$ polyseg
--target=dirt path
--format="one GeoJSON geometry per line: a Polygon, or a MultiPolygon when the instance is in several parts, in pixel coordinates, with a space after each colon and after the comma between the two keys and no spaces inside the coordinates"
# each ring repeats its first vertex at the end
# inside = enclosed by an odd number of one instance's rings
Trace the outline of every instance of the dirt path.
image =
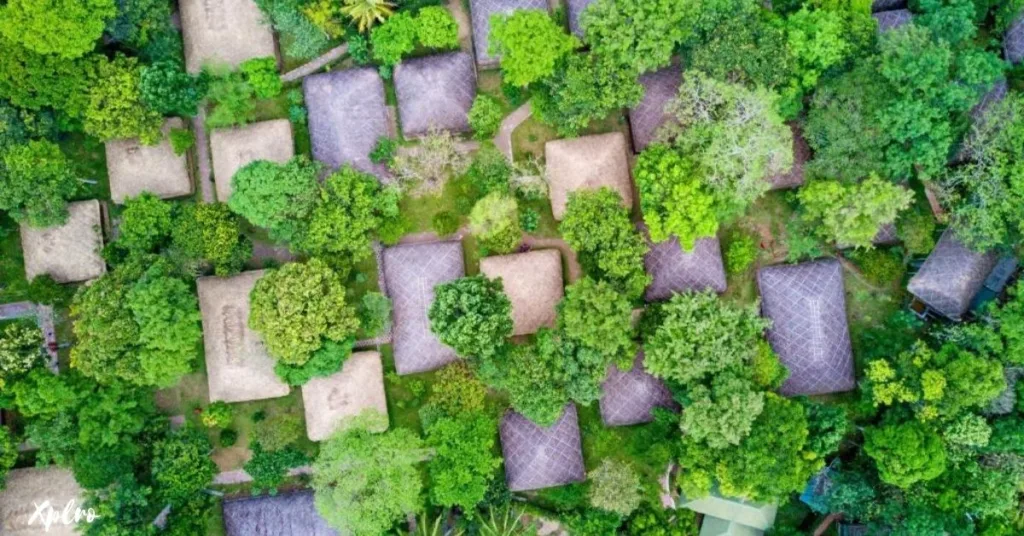
{"type": "Polygon", "coordinates": [[[462,0],[449,0],[447,4],[448,9],[458,24],[458,37],[461,50],[466,53],[473,54],[472,41],[472,29],[470,16],[462,0]]]}
{"type": "Polygon", "coordinates": [[[192,118],[192,129],[195,136],[195,150],[194,154],[197,161],[198,177],[196,177],[200,188],[203,203],[212,203],[216,202],[216,198],[212,181],[211,164],[208,137],[205,123],[206,111],[200,108],[199,114],[192,118]]]}
{"type": "Polygon", "coordinates": [[[314,59],[293,70],[286,73],[281,76],[282,81],[287,83],[299,80],[318,71],[327,65],[339,59],[347,53],[348,47],[347,43],[334,48],[314,59]]]}
{"type": "Polygon", "coordinates": [[[527,102],[514,111],[503,120],[498,132],[493,140],[495,145],[508,159],[513,162],[512,134],[517,127],[531,116],[531,111],[530,104],[527,102]]]}
{"type": "MultiPolygon", "coordinates": [[[[227,485],[251,482],[253,480],[251,476],[242,469],[222,472],[215,476],[213,484],[218,485],[227,485]]],[[[288,476],[307,475],[312,474],[312,468],[309,466],[302,466],[288,470],[288,476]]]]}

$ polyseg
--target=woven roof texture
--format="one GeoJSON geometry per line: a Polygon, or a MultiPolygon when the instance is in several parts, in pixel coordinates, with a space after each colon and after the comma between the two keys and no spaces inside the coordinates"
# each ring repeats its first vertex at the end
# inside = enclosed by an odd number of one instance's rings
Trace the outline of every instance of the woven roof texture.
{"type": "Polygon", "coordinates": [[[692,250],[688,252],[683,250],[677,237],[673,237],[668,240],[653,244],[648,238],[650,248],[644,259],[645,270],[653,278],[645,293],[645,300],[650,301],[664,300],[679,292],[713,290],[719,293],[726,292],[727,282],[718,237],[704,238],[697,240],[692,250]]]}
{"type": "Polygon", "coordinates": [[[145,191],[162,198],[171,198],[189,195],[194,190],[188,170],[186,156],[175,154],[169,139],[171,129],[183,128],[184,124],[179,118],[171,118],[166,120],[162,129],[162,139],[157,145],[151,146],[144,145],[137,139],[122,139],[109,141],[105,145],[105,150],[111,194],[111,199],[121,205],[127,198],[137,196],[145,191]]]}
{"type": "Polygon", "coordinates": [[[517,10],[530,9],[548,11],[548,4],[547,0],[470,0],[470,9],[472,24],[474,49],[477,63],[484,67],[493,67],[499,63],[500,58],[490,55],[488,51],[489,45],[490,21],[492,16],[498,14],[510,14],[517,10]]]}
{"type": "Polygon", "coordinates": [[[407,137],[415,137],[425,135],[433,128],[455,132],[469,131],[468,115],[474,99],[476,90],[476,75],[472,57],[463,51],[406,60],[397,66],[394,73],[394,80],[403,135],[407,137]]]}
{"type": "Polygon", "coordinates": [[[972,251],[956,238],[954,231],[947,228],[919,270],[908,283],[908,291],[939,313],[951,319],[958,320],[968,309],[973,298],[981,288],[998,259],[996,253],[992,252],[984,254],[972,251]]]}
{"type": "Polygon", "coordinates": [[[1024,12],[1011,24],[1004,37],[1004,53],[1007,60],[1015,64],[1020,63],[1024,58],[1024,12]]]}
{"type": "Polygon", "coordinates": [[[882,33],[899,28],[912,22],[913,15],[908,9],[900,9],[891,11],[877,12],[872,14],[878,24],[878,33],[882,33]]]}
{"type": "Polygon", "coordinates": [[[383,367],[380,354],[374,351],[354,353],[346,359],[340,371],[330,376],[313,378],[301,387],[306,423],[307,435],[311,441],[321,441],[327,439],[336,432],[345,428],[345,421],[360,414],[365,410],[373,410],[386,417],[388,413],[384,384],[383,367]]]}
{"type": "Polygon", "coordinates": [[[95,200],[68,203],[69,218],[64,225],[44,228],[34,228],[24,224],[20,226],[20,232],[26,277],[30,281],[40,275],[47,274],[60,283],[82,282],[96,278],[106,273],[106,266],[101,254],[103,243],[100,202],[95,200]]]}
{"type": "Polygon", "coordinates": [[[568,22],[570,30],[573,34],[582,39],[584,34],[583,29],[580,24],[580,16],[588,6],[595,2],[595,0],[565,0],[568,18],[568,22]]]}
{"type": "Polygon", "coordinates": [[[639,78],[639,83],[644,87],[644,94],[639,103],[628,111],[629,120],[634,151],[641,152],[655,139],[657,131],[669,115],[665,112],[665,105],[677,96],[682,79],[682,71],[680,66],[676,64],[659,70],[643,74],[639,78]]]}
{"type": "Polygon", "coordinates": [[[222,506],[224,522],[227,536],[339,536],[339,533],[329,527],[315,509],[312,491],[302,491],[271,496],[250,497],[224,501],[222,506]]]}
{"type": "Polygon", "coordinates": [[[490,278],[502,278],[504,290],[512,305],[513,335],[531,334],[543,327],[554,327],[557,304],[561,301],[564,291],[563,285],[561,253],[554,249],[546,249],[508,255],[487,257],[480,260],[480,272],[490,278]]]}
{"type": "Polygon", "coordinates": [[[500,425],[501,446],[505,462],[506,480],[510,491],[524,491],[559,486],[585,480],[585,471],[576,406],[570,403],[556,423],[546,428],[537,425],[518,413],[510,411],[505,414],[500,425]]]}
{"type": "Polygon", "coordinates": [[[553,214],[556,220],[561,220],[564,215],[569,193],[574,191],[587,189],[596,190],[602,187],[608,187],[618,192],[622,198],[624,206],[631,208],[633,204],[633,198],[625,136],[620,132],[610,133],[550,141],[545,144],[545,159],[553,214]]]}
{"type": "Polygon", "coordinates": [[[907,0],[873,0],[871,7],[871,12],[882,12],[907,8],[907,0]]]}
{"type": "Polygon", "coordinates": [[[389,122],[383,82],[375,68],[355,68],[310,76],[304,79],[303,84],[306,105],[309,112],[308,123],[314,158],[334,168],[349,164],[361,171],[374,174],[382,178],[388,176],[386,165],[373,163],[369,157],[379,138],[388,135],[389,122]]]}
{"type": "Polygon", "coordinates": [[[674,402],[671,392],[661,380],[647,373],[643,366],[644,355],[642,351],[637,354],[631,371],[623,372],[614,364],[609,365],[608,374],[602,385],[602,394],[599,403],[602,420],[606,426],[623,426],[649,422],[653,419],[652,410],[657,407],[678,409],[678,405],[674,402]]]}
{"type": "Polygon", "coordinates": [[[187,70],[191,73],[198,73],[204,65],[224,65],[231,68],[236,68],[247,59],[276,56],[274,34],[254,0],[179,0],[179,7],[187,70]]]}

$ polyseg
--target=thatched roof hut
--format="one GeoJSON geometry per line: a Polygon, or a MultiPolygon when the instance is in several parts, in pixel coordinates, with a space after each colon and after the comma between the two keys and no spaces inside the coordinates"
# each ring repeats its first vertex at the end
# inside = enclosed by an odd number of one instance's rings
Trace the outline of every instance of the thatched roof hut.
{"type": "Polygon", "coordinates": [[[609,365],[608,374],[602,385],[602,395],[599,402],[599,408],[605,426],[625,426],[649,422],[653,419],[652,410],[657,407],[672,409],[679,409],[668,388],[661,380],[647,373],[643,366],[644,355],[642,351],[637,354],[632,367],[629,371],[623,372],[614,364],[609,365]]]}
{"type": "Polygon", "coordinates": [[[309,112],[308,124],[314,158],[335,169],[349,163],[356,169],[382,177],[389,176],[386,165],[372,163],[369,157],[379,138],[389,136],[389,122],[383,82],[375,68],[356,68],[309,76],[302,81],[306,105],[309,112]]]}
{"type": "Polygon", "coordinates": [[[289,386],[281,381],[274,371],[275,361],[269,355],[258,334],[249,328],[250,293],[258,280],[264,275],[265,271],[249,271],[230,277],[202,277],[197,280],[197,285],[202,322],[210,401],[241,402],[281,397],[291,392],[289,386]]]}
{"type": "Polygon", "coordinates": [[[547,11],[549,7],[547,0],[469,0],[472,23],[473,41],[477,64],[484,68],[496,67],[499,63],[500,58],[489,53],[490,20],[493,15],[502,14],[510,14],[518,10],[540,10],[547,11]]]}
{"type": "Polygon", "coordinates": [[[882,12],[903,9],[907,8],[907,0],[873,0],[871,7],[871,12],[882,12]]]}
{"type": "Polygon", "coordinates": [[[950,319],[958,321],[969,308],[972,300],[979,291],[998,260],[997,253],[979,253],[970,249],[959,240],[952,229],[946,229],[918,272],[911,279],[908,284],[908,291],[937,312],[950,319]]]}
{"type": "Polygon", "coordinates": [[[878,24],[877,30],[879,34],[902,27],[912,22],[913,18],[913,14],[907,9],[897,9],[897,10],[878,12],[871,14],[878,24]]]}
{"type": "Polygon", "coordinates": [[[30,281],[40,275],[47,274],[60,283],[82,282],[96,278],[106,273],[106,266],[101,254],[103,247],[103,238],[101,228],[101,208],[98,200],[68,203],[69,218],[64,225],[43,228],[34,228],[24,224],[20,226],[20,232],[26,277],[30,281]]]}
{"type": "Polygon", "coordinates": [[[354,352],[344,363],[340,371],[330,376],[314,378],[302,386],[302,394],[308,439],[321,442],[345,427],[345,421],[360,414],[365,410],[373,410],[382,415],[387,416],[388,412],[384,386],[383,367],[380,354],[374,351],[354,352]]]}
{"type": "Polygon", "coordinates": [[[403,135],[408,138],[426,135],[432,128],[454,132],[469,131],[468,115],[474,99],[476,90],[476,74],[472,56],[463,52],[453,52],[406,60],[397,66],[394,73],[394,81],[403,135]]]}
{"type": "Polygon", "coordinates": [[[513,492],[533,490],[559,486],[582,481],[586,478],[576,406],[569,403],[557,422],[549,427],[540,427],[518,413],[508,410],[500,424],[500,436],[503,455],[505,461],[506,481],[509,488],[513,492]]]}
{"type": "Polygon", "coordinates": [[[634,151],[639,153],[645,149],[655,138],[657,130],[661,127],[669,116],[665,111],[666,105],[677,96],[682,80],[682,73],[681,66],[675,64],[662,69],[644,74],[639,77],[639,83],[644,87],[644,94],[640,102],[634,107],[629,109],[628,114],[634,151]]]}
{"type": "Polygon", "coordinates": [[[633,198],[625,136],[620,132],[610,133],[550,141],[545,144],[545,157],[552,209],[555,220],[561,220],[565,213],[569,193],[579,190],[596,190],[602,187],[608,187],[618,192],[622,198],[624,207],[632,208],[633,198]]]}
{"type": "Polygon", "coordinates": [[[231,193],[231,181],[237,171],[253,161],[265,160],[284,164],[294,156],[294,145],[291,124],[286,118],[254,123],[234,128],[213,130],[210,136],[210,143],[217,197],[220,202],[227,202],[231,193]]]}
{"type": "Polygon", "coordinates": [[[680,507],[688,509],[704,515],[700,535],[705,536],[761,536],[767,530],[773,526],[777,512],[777,505],[755,503],[736,498],[724,498],[715,491],[707,496],[690,500],[683,497],[680,507]]]}
{"type": "Polygon", "coordinates": [[[512,304],[512,316],[514,324],[513,335],[531,334],[543,327],[554,327],[556,315],[556,307],[563,297],[562,261],[560,252],[554,248],[507,255],[487,257],[480,260],[480,273],[490,278],[502,278],[505,292],[512,304]]]}
{"type": "Polygon", "coordinates": [[[765,267],[758,271],[757,280],[762,299],[762,314],[773,322],[768,332],[768,341],[791,374],[779,391],[786,396],[823,394],[852,390],[855,385],[852,351],[847,322],[842,267],[838,261],[829,259],[798,264],[765,267]]]}
{"type": "Polygon", "coordinates": [[[234,69],[247,59],[276,56],[275,40],[271,29],[254,0],[179,0],[179,6],[187,70],[191,73],[197,73],[206,65],[225,65],[234,69]]]}
{"type": "Polygon", "coordinates": [[[79,534],[74,523],[68,525],[59,520],[51,524],[48,529],[39,517],[33,518],[38,506],[48,502],[54,513],[60,515],[67,504],[72,504],[71,512],[82,505],[83,491],[69,470],[51,466],[10,470],[6,477],[6,488],[0,492],[0,527],[3,535],[20,536],[74,536],[79,534]]]}
{"type": "Polygon", "coordinates": [[[1017,64],[1024,60],[1024,12],[1016,18],[1007,31],[1004,37],[1003,44],[1005,59],[1013,64],[1017,64]]]}
{"type": "Polygon", "coordinates": [[[460,278],[465,274],[461,241],[445,242],[403,245],[386,248],[383,253],[383,268],[387,292],[393,303],[393,321],[392,340],[396,371],[400,374],[410,374],[434,370],[458,359],[454,350],[440,342],[431,331],[427,314],[434,299],[434,286],[460,278]]]}
{"type": "MultiPolygon", "coordinates": [[[[726,292],[727,280],[723,264],[719,241],[717,237],[704,238],[697,240],[692,251],[684,251],[677,238],[673,236],[668,240],[658,243],[654,243],[647,239],[650,248],[644,259],[645,270],[653,278],[645,293],[645,298],[648,302],[668,299],[675,293],[687,291],[698,291],[713,290],[719,293],[726,292]]],[[[643,234],[647,237],[646,229],[642,228],[643,234]]]]}
{"type": "Polygon", "coordinates": [[[165,199],[190,195],[193,191],[193,185],[191,180],[185,155],[175,155],[169,139],[169,131],[185,127],[180,118],[170,118],[165,121],[162,131],[162,139],[159,144],[152,146],[143,145],[138,139],[124,139],[108,141],[105,145],[105,149],[111,197],[115,203],[122,204],[127,198],[136,196],[144,192],[148,192],[165,199]]]}
{"type": "Polygon", "coordinates": [[[581,39],[584,35],[583,29],[580,24],[580,18],[585,9],[595,2],[595,0],[566,0],[566,5],[569,28],[572,33],[581,39]]]}
{"type": "Polygon", "coordinates": [[[224,501],[222,505],[224,524],[227,536],[339,536],[338,532],[329,527],[315,509],[313,491],[301,491],[273,496],[249,497],[224,501]]]}
{"type": "Polygon", "coordinates": [[[803,185],[805,181],[804,167],[811,156],[811,149],[805,138],[803,137],[802,130],[796,122],[788,123],[792,133],[793,161],[792,166],[788,172],[777,174],[768,179],[771,184],[771,190],[789,189],[796,188],[803,185]]]}

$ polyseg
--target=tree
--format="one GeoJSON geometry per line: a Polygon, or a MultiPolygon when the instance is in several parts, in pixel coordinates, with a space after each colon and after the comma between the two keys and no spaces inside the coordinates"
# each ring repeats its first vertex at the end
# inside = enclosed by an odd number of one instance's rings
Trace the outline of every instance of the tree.
{"type": "Polygon", "coordinates": [[[761,413],[764,407],[764,393],[756,390],[752,381],[724,371],[712,378],[709,386],[698,384],[689,389],[687,396],[689,400],[681,422],[681,428],[689,441],[702,443],[713,449],[722,449],[738,445],[750,432],[753,422],[761,413]]]}
{"type": "Polygon", "coordinates": [[[252,241],[242,233],[240,219],[223,203],[179,204],[171,234],[173,248],[186,257],[189,261],[212,266],[215,274],[219,276],[231,275],[240,271],[245,263],[252,255],[252,241]]]}
{"type": "Polygon", "coordinates": [[[0,11],[0,32],[5,38],[18,43],[38,54],[48,54],[70,59],[80,57],[93,50],[107,23],[117,12],[114,0],[47,0],[43,1],[25,0],[10,0],[0,11]]]}
{"type": "Polygon", "coordinates": [[[904,489],[918,482],[931,480],[942,474],[946,467],[946,453],[943,447],[941,438],[932,430],[920,423],[914,421],[864,429],[865,439],[864,450],[877,464],[880,478],[885,482],[904,489]]]}
{"type": "Polygon", "coordinates": [[[172,228],[172,213],[173,205],[164,201],[150,193],[145,192],[138,196],[125,200],[116,244],[130,252],[143,253],[155,252],[170,235],[172,228]]]}
{"type": "MultiPolygon", "coordinates": [[[[560,355],[550,351],[538,351],[537,345],[512,345],[504,359],[501,370],[503,374],[495,378],[484,375],[485,381],[499,386],[508,393],[510,403],[513,409],[531,421],[541,426],[549,426],[555,423],[562,414],[569,399],[560,372],[564,365],[559,361],[560,355]]],[[[538,336],[551,333],[542,329],[538,336]]]]}
{"type": "Polygon", "coordinates": [[[303,365],[293,365],[279,361],[275,364],[274,371],[285,383],[295,386],[301,386],[316,377],[327,377],[339,371],[347,359],[351,356],[354,345],[356,341],[354,335],[342,341],[325,340],[322,346],[311,354],[310,358],[303,365]]]}
{"type": "Polygon", "coordinates": [[[470,230],[479,241],[481,248],[490,253],[496,253],[500,254],[512,252],[519,244],[522,238],[522,231],[519,220],[518,205],[514,197],[498,192],[492,192],[478,201],[474,206],[469,216],[469,222],[470,230]]]}
{"type": "Polygon", "coordinates": [[[432,504],[443,507],[458,507],[469,512],[484,499],[496,471],[501,464],[501,458],[493,455],[497,434],[497,422],[491,417],[479,413],[456,418],[442,417],[426,427],[426,444],[433,449],[434,454],[427,466],[431,481],[430,496],[432,504]]]}
{"type": "Polygon", "coordinates": [[[67,201],[79,191],[79,185],[71,163],[55,143],[44,140],[34,140],[24,144],[10,147],[0,153],[0,209],[8,212],[15,221],[23,222],[35,227],[45,227],[63,224],[67,218],[67,201]]]}
{"type": "Polygon", "coordinates": [[[256,119],[256,95],[253,87],[247,82],[243,73],[236,71],[226,71],[216,70],[207,75],[210,80],[206,95],[209,103],[214,107],[205,120],[209,128],[221,128],[246,124],[256,119]]]}
{"type": "Polygon", "coordinates": [[[396,156],[390,168],[403,184],[407,184],[410,192],[417,196],[425,194],[440,194],[448,180],[464,172],[467,161],[466,156],[458,150],[455,139],[449,131],[432,128],[420,141],[417,147],[396,156]]]}
{"type": "Polygon", "coordinates": [[[42,332],[35,326],[19,323],[14,323],[6,325],[0,335],[0,388],[5,388],[41,362],[43,338],[42,332]]]}
{"type": "Polygon", "coordinates": [[[589,492],[590,504],[594,507],[627,516],[639,507],[642,499],[642,489],[638,473],[627,463],[605,459],[599,467],[593,470],[587,475],[591,485],[589,492]]]}
{"type": "Polygon", "coordinates": [[[370,37],[373,58],[385,66],[390,67],[398,64],[401,60],[415,49],[418,33],[416,21],[409,12],[401,12],[389,17],[383,24],[372,30],[370,37]]]}
{"type": "Polygon", "coordinates": [[[398,428],[379,434],[370,433],[369,429],[377,427],[382,416],[376,415],[376,420],[368,416],[359,419],[349,428],[336,434],[322,444],[313,468],[314,505],[330,526],[342,532],[349,532],[356,536],[369,536],[383,533],[404,516],[418,510],[423,483],[417,465],[428,457],[429,452],[414,432],[405,428],[398,428]]]}
{"type": "Polygon", "coordinates": [[[578,344],[596,351],[604,356],[607,362],[623,363],[624,368],[633,362],[636,348],[633,342],[632,309],[629,299],[614,289],[610,284],[585,277],[566,288],[565,298],[557,305],[557,326],[562,335],[578,344]]]}
{"type": "Polygon", "coordinates": [[[151,475],[159,497],[173,505],[183,504],[210,485],[217,471],[217,467],[209,456],[212,447],[205,434],[193,429],[186,428],[170,433],[167,437],[154,443],[151,475]]]}
{"type": "Polygon", "coordinates": [[[96,77],[89,93],[89,101],[85,110],[83,127],[85,132],[103,141],[125,138],[139,138],[144,144],[153,145],[159,142],[164,121],[161,114],[148,108],[142,101],[141,88],[141,72],[136,59],[117,55],[112,61],[100,61],[97,66],[96,77]]]}
{"type": "Polygon", "coordinates": [[[13,106],[7,101],[0,99],[0,153],[13,146],[25,144],[31,139],[43,139],[52,140],[56,139],[57,131],[54,115],[52,111],[35,111],[13,106]]]}
{"type": "Polygon", "coordinates": [[[382,293],[372,291],[364,294],[359,304],[358,313],[361,327],[366,335],[373,337],[381,334],[387,332],[391,323],[392,303],[390,299],[382,293]]]}
{"type": "Polygon", "coordinates": [[[582,265],[589,275],[597,279],[608,281],[631,299],[640,297],[650,280],[643,268],[643,257],[648,251],[647,245],[630,219],[628,211],[622,207],[621,196],[606,187],[596,191],[585,191],[573,192],[569,196],[565,215],[559,227],[560,233],[579,256],[582,265]]]}
{"type": "Polygon", "coordinates": [[[575,136],[593,121],[603,119],[615,111],[638,104],[643,95],[643,87],[639,84],[637,75],[632,68],[603,60],[593,53],[571,55],[559,62],[554,73],[537,83],[531,101],[532,112],[543,122],[555,128],[561,136],[575,136]]]}
{"type": "Polygon", "coordinates": [[[441,341],[454,349],[461,356],[488,360],[497,355],[506,344],[506,340],[512,333],[511,303],[504,293],[502,281],[498,279],[490,279],[482,275],[464,277],[434,287],[434,299],[428,312],[431,330],[441,341]]]}
{"type": "Polygon", "coordinates": [[[690,25],[686,22],[691,11],[686,0],[599,0],[589,6],[581,15],[580,24],[584,31],[586,41],[594,54],[617,64],[629,66],[638,74],[668,65],[676,46],[691,35],[690,25]],[[631,31],[622,31],[625,27],[631,31]]]}
{"type": "Polygon", "coordinates": [[[341,342],[354,335],[360,326],[353,308],[345,303],[346,289],[340,276],[321,260],[314,258],[304,263],[294,262],[267,273],[255,285],[250,295],[251,306],[248,325],[260,334],[270,354],[284,364],[300,366],[306,364],[312,356],[327,340],[341,342]]]}
{"type": "Polygon", "coordinates": [[[344,0],[344,5],[341,9],[342,12],[350,17],[357,25],[360,32],[365,32],[375,24],[384,22],[389,17],[393,14],[393,10],[394,4],[386,0],[344,0]]]}
{"type": "Polygon", "coordinates": [[[678,153],[663,145],[651,145],[639,155],[634,171],[634,177],[640,192],[642,212],[652,241],[659,242],[667,240],[673,235],[677,236],[683,249],[687,251],[692,250],[697,239],[716,236],[719,224],[716,218],[715,198],[699,180],[696,176],[693,163],[678,153]]]}
{"type": "Polygon", "coordinates": [[[5,53],[0,56],[0,95],[11,100],[11,104],[33,110],[40,110],[46,107],[52,107],[64,121],[70,122],[80,119],[88,102],[91,74],[98,59],[92,55],[72,60],[56,56],[38,54],[7,40],[0,39],[5,53]]]}
{"type": "Polygon", "coordinates": [[[285,480],[290,469],[307,464],[309,460],[305,454],[291,447],[270,451],[264,449],[260,443],[255,443],[252,447],[253,455],[251,459],[244,464],[243,468],[253,479],[254,495],[266,490],[272,495],[277,494],[277,489],[285,480]]]}
{"type": "Polygon", "coordinates": [[[786,22],[786,44],[791,57],[793,75],[783,92],[782,107],[784,116],[793,117],[803,106],[802,101],[805,95],[816,87],[822,75],[831,69],[844,63],[852,55],[861,51],[870,39],[870,34],[862,29],[867,27],[865,14],[825,9],[809,9],[803,8],[789,16],[786,22]]]}
{"type": "Polygon", "coordinates": [[[485,385],[478,379],[464,362],[457,362],[446,366],[438,372],[437,380],[431,387],[431,391],[424,409],[428,408],[442,416],[453,417],[461,417],[468,414],[481,414],[485,409],[487,389],[485,385]]]}
{"type": "Polygon", "coordinates": [[[262,58],[253,58],[245,61],[239,67],[247,82],[253,90],[256,97],[262,99],[270,99],[279,95],[283,88],[283,83],[277,69],[277,60],[273,57],[264,57],[262,58]]]}
{"type": "Polygon", "coordinates": [[[451,13],[444,6],[428,6],[421,9],[416,16],[417,38],[421,46],[437,49],[451,49],[459,47],[458,25],[451,13]]]}
{"type": "Polygon", "coordinates": [[[470,126],[474,132],[474,136],[479,139],[491,139],[496,133],[504,117],[504,115],[501,105],[497,100],[490,96],[481,94],[476,96],[471,107],[468,118],[470,126]]]}
{"type": "Polygon", "coordinates": [[[17,442],[9,430],[5,427],[0,427],[0,492],[4,489],[6,484],[5,477],[9,470],[13,468],[18,458],[17,442]]]}
{"type": "Polygon", "coordinates": [[[135,439],[157,415],[151,392],[143,388],[128,385],[122,382],[116,382],[100,388],[94,384],[90,385],[82,393],[82,403],[78,412],[78,442],[83,449],[92,450],[115,449],[124,452],[136,452],[140,447],[135,439]]]}
{"type": "Polygon", "coordinates": [[[538,81],[554,73],[557,63],[581,45],[574,36],[570,35],[543,10],[518,10],[509,15],[497,14],[492,16],[490,23],[489,53],[501,57],[501,67],[505,83],[517,86],[525,86],[538,81]]]}
{"type": "Polygon", "coordinates": [[[318,191],[317,183],[318,165],[303,156],[299,156],[284,164],[261,160],[248,164],[236,173],[232,179],[232,195],[227,203],[231,210],[245,218],[254,225],[268,229],[272,238],[283,241],[291,241],[299,236],[315,205],[318,191]]]}
{"type": "Polygon", "coordinates": [[[169,115],[193,117],[198,113],[198,105],[205,95],[207,87],[207,80],[203,77],[195,77],[185,72],[180,63],[172,61],[162,61],[141,67],[140,87],[141,99],[144,104],[151,109],[162,114],[169,115]]]}
{"type": "Polygon", "coordinates": [[[881,227],[895,222],[900,212],[910,207],[913,200],[913,192],[905,188],[880,179],[877,175],[873,175],[858,184],[843,184],[838,181],[813,181],[800,189],[798,195],[804,212],[802,217],[819,225],[820,233],[841,245],[862,248],[873,248],[873,240],[881,227]]]}

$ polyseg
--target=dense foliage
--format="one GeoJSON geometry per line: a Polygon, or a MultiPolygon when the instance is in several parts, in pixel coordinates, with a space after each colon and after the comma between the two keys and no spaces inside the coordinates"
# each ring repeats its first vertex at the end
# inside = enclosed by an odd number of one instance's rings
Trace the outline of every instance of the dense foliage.
{"type": "Polygon", "coordinates": [[[490,279],[482,275],[461,278],[434,287],[434,299],[428,312],[431,330],[440,341],[452,347],[461,356],[488,360],[501,352],[512,332],[511,303],[505,293],[501,279],[490,279]]]}

